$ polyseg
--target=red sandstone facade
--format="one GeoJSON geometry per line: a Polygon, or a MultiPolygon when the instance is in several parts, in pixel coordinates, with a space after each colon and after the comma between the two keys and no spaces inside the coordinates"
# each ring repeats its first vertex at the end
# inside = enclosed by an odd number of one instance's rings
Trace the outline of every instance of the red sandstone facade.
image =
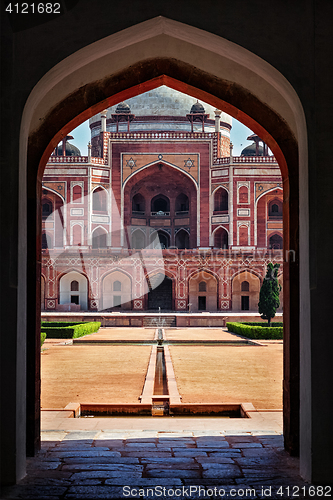
{"type": "MultiPolygon", "coordinates": [[[[42,306],[44,310],[139,311],[159,309],[178,311],[200,311],[257,310],[260,286],[269,261],[282,263],[282,185],[279,167],[274,157],[266,155],[232,157],[229,137],[230,125],[220,121],[220,112],[215,111],[215,120],[209,120],[209,114],[199,113],[181,117],[139,116],[123,108],[119,114],[113,113],[108,120],[106,113],[91,124],[92,142],[87,157],[81,156],[77,149],[72,157],[57,152],[49,160],[43,177],[43,231],[42,306]],[[163,121],[175,130],[162,130],[163,121]],[[201,129],[193,130],[197,120],[201,129]]],[[[68,143],[65,154],[73,154],[68,143]]]]}

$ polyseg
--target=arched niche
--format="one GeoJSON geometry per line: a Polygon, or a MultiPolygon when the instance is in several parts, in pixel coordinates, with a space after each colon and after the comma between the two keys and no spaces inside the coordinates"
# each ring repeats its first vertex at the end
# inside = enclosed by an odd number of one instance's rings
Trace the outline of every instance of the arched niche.
{"type": "Polygon", "coordinates": [[[144,215],[145,213],[145,200],[144,196],[140,193],[136,193],[132,198],[132,214],[137,214],[144,215]]]}
{"type": "Polygon", "coordinates": [[[106,310],[117,308],[125,310],[130,310],[132,307],[132,282],[129,276],[125,273],[119,270],[115,270],[104,277],[102,281],[101,292],[101,306],[102,310],[106,310]]]}
{"type": "Polygon", "coordinates": [[[222,227],[218,227],[220,228],[215,229],[213,233],[213,242],[214,248],[225,249],[229,248],[228,247],[228,233],[226,229],[222,227]]]}
{"type": "Polygon", "coordinates": [[[158,248],[165,249],[169,248],[170,244],[170,235],[165,231],[161,229],[158,230],[153,232],[150,236],[150,244],[151,248],[158,248]]]}
{"type": "Polygon", "coordinates": [[[158,213],[163,213],[167,215],[169,215],[170,209],[170,201],[169,197],[168,197],[163,194],[159,193],[159,194],[153,197],[151,201],[151,211],[152,215],[158,213]]]}
{"type": "Polygon", "coordinates": [[[217,299],[218,285],[216,277],[209,273],[205,271],[201,270],[190,277],[189,282],[189,303],[191,304],[190,309],[192,312],[205,311],[217,311],[217,299]]]}
{"type": "Polygon", "coordinates": [[[67,310],[70,310],[70,306],[73,305],[79,306],[80,310],[88,310],[88,281],[86,277],[82,274],[76,271],[71,271],[60,277],[59,283],[59,304],[69,306],[67,310]]]}
{"type": "Polygon", "coordinates": [[[189,249],[190,247],[190,240],[189,235],[187,231],[183,229],[181,229],[176,233],[175,240],[175,244],[176,248],[181,249],[189,249]]]}
{"type": "Polygon", "coordinates": [[[268,245],[269,249],[276,250],[283,250],[283,239],[281,235],[282,234],[275,233],[269,236],[269,238],[268,245]]]}
{"type": "Polygon", "coordinates": [[[145,248],[146,244],[146,236],[144,232],[140,229],[135,229],[137,230],[134,230],[131,236],[131,247],[135,249],[141,249],[145,248]]]}
{"type": "Polygon", "coordinates": [[[184,193],[180,193],[176,198],[175,205],[175,209],[176,215],[183,215],[189,211],[189,197],[184,193]]]}
{"type": "Polygon", "coordinates": [[[219,187],[214,193],[214,214],[223,213],[228,211],[228,192],[225,188],[221,187],[219,187]]]}
{"type": "Polygon", "coordinates": [[[95,249],[103,249],[107,248],[107,238],[108,234],[106,230],[100,227],[97,228],[92,231],[92,248],[95,249]]]}
{"type": "Polygon", "coordinates": [[[149,290],[147,300],[147,306],[148,310],[158,310],[171,311],[173,308],[173,282],[172,278],[167,275],[160,273],[156,273],[149,276],[148,280],[149,286],[149,290]]]}
{"type": "Polygon", "coordinates": [[[105,189],[101,187],[98,187],[93,191],[92,196],[93,201],[92,202],[93,212],[100,212],[104,213],[107,212],[108,200],[108,195],[105,189]]]}
{"type": "Polygon", "coordinates": [[[248,271],[243,271],[235,276],[232,280],[232,311],[243,311],[258,312],[258,307],[260,287],[260,281],[259,277],[252,273],[248,271]]]}

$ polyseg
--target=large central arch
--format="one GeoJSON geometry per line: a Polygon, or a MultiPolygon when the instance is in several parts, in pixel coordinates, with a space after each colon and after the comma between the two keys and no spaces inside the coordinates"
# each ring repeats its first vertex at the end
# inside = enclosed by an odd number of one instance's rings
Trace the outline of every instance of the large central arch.
{"type": "MultiPolygon", "coordinates": [[[[285,353],[284,358],[284,408],[285,442],[287,449],[294,453],[298,451],[299,403],[299,300],[300,296],[298,226],[300,221],[301,239],[307,242],[307,144],[304,114],[296,93],[286,79],[270,65],[245,49],[217,36],[171,20],[160,17],[145,22],[87,46],[59,63],[40,80],[28,98],[22,118],[20,146],[20,164],[23,192],[26,172],[29,207],[25,215],[23,196],[20,221],[22,233],[27,235],[28,260],[21,267],[20,285],[28,296],[27,319],[29,325],[27,345],[30,368],[27,381],[28,393],[28,451],[31,455],[38,445],[39,435],[39,384],[35,382],[39,372],[39,327],[40,289],[40,269],[36,264],[40,259],[41,225],[39,205],[41,197],[41,182],[45,165],[53,149],[63,137],[77,125],[107,107],[158,86],[165,85],[203,100],[242,121],[266,142],[278,160],[282,172],[284,191],[284,247],[295,251],[296,259],[292,262],[285,253],[284,272],[285,353]],[[299,192],[299,177],[303,181],[299,192]]],[[[302,298],[302,334],[305,339],[309,331],[308,297],[306,293],[302,298]]],[[[302,245],[303,281],[308,284],[307,265],[308,254],[307,245],[302,245]]],[[[311,405],[306,398],[303,408],[304,414],[310,413],[305,404],[311,405]]],[[[306,367],[304,373],[305,386],[309,371],[306,367]]],[[[308,458],[310,451],[304,447],[303,455],[308,458]]],[[[304,429],[307,425],[306,417],[303,421],[304,429]]]]}

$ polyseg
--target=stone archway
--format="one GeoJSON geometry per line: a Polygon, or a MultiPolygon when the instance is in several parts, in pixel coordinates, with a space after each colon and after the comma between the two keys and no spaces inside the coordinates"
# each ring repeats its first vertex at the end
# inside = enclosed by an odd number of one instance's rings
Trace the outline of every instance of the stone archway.
{"type": "Polygon", "coordinates": [[[149,277],[150,289],[148,293],[147,304],[148,310],[159,310],[159,308],[162,310],[172,310],[173,299],[172,290],[173,288],[172,283],[172,279],[165,275],[157,274],[149,277]]]}
{"type": "MultiPolygon", "coordinates": [[[[96,42],[85,57],[85,49],[59,65],[54,72],[36,86],[27,103],[22,126],[22,154],[21,171],[26,171],[25,152],[28,143],[27,165],[29,182],[28,195],[31,201],[40,198],[40,185],[44,166],[52,150],[64,133],[105,107],[143,91],[164,84],[202,99],[240,119],[264,140],[274,153],[281,167],[285,191],[284,212],[286,222],[284,240],[286,249],[293,248],[298,252],[298,180],[299,165],[306,174],[306,133],[303,110],[298,99],[289,83],[275,69],[244,49],[207,33],[203,38],[197,36],[200,31],[166,19],[160,18],[149,26],[147,37],[147,23],[140,33],[140,27],[134,27],[134,39],[128,31],[121,40],[121,49],[112,37],[96,42]],[[140,59],[130,45],[139,41],[145,55],[144,61],[140,59]],[[117,59],[120,49],[122,53],[121,66],[117,59]],[[184,28],[187,36],[186,44],[183,39],[184,28]],[[111,66],[113,70],[112,75],[106,73],[111,66]],[[191,45],[198,50],[188,50],[191,45]],[[271,98],[267,104],[267,94],[271,98]],[[90,70],[94,63],[95,71],[90,70]],[[224,80],[227,73],[229,80],[224,80]],[[165,44],[166,37],[170,43],[165,44]]],[[[288,450],[298,451],[298,410],[299,403],[298,370],[299,348],[298,338],[299,326],[299,283],[297,254],[296,262],[285,262],[286,269],[284,287],[288,300],[285,305],[285,420],[285,437],[288,450]],[[290,330],[293,330],[293,343],[290,342],[290,330]]],[[[35,204],[30,202],[27,222],[24,217],[19,221],[24,229],[28,225],[28,290],[37,281],[35,261],[40,257],[35,245],[40,238],[40,219],[35,223],[35,204]]],[[[37,334],[28,339],[30,361],[34,360],[34,377],[28,378],[28,391],[37,397],[35,374],[39,371],[38,348],[39,339],[36,307],[40,302],[40,287],[36,295],[28,293],[27,323],[31,326],[35,325],[37,334]]],[[[38,439],[36,431],[35,397],[28,409],[30,450],[38,439]]],[[[309,333],[310,324],[304,316],[304,335],[309,333]]],[[[306,198],[304,194],[300,210],[306,210],[306,198]]],[[[307,237],[307,227],[302,227],[302,237],[307,237]]],[[[26,281],[21,279],[20,286],[26,287],[26,281]]],[[[304,258],[308,258],[305,247],[304,258]]],[[[307,294],[302,300],[308,300],[307,294]]]]}

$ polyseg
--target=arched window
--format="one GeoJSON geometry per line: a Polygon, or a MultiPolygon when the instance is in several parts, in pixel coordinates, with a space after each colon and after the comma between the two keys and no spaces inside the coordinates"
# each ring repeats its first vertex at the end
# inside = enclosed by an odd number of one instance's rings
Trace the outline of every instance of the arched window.
{"type": "Polygon", "coordinates": [[[199,284],[199,292],[206,292],[206,283],[205,281],[201,281],[199,284]]]}
{"type": "Polygon", "coordinates": [[[47,200],[43,200],[42,203],[42,217],[45,218],[49,217],[53,212],[53,205],[51,201],[47,200]]]}
{"type": "Polygon", "coordinates": [[[143,216],[145,212],[145,199],[142,194],[138,193],[132,197],[132,213],[142,213],[143,216]]]}
{"type": "Polygon", "coordinates": [[[269,238],[269,248],[272,249],[283,249],[283,239],[280,235],[276,234],[269,238]]]}
{"type": "Polygon", "coordinates": [[[107,234],[102,228],[98,228],[93,231],[92,236],[92,248],[107,248],[107,234]]]}
{"type": "Polygon", "coordinates": [[[183,230],[178,231],[176,235],[175,242],[175,246],[179,249],[188,249],[189,247],[189,235],[188,235],[187,231],[183,230]]]}
{"type": "Polygon", "coordinates": [[[247,281],[243,281],[241,284],[241,291],[245,291],[245,292],[249,291],[249,282],[247,281]]]}
{"type": "Polygon", "coordinates": [[[270,202],[268,212],[269,218],[274,219],[282,219],[283,213],[282,206],[282,202],[278,200],[274,200],[270,202]]]}
{"type": "Polygon", "coordinates": [[[75,185],[73,188],[72,196],[73,198],[73,202],[76,203],[81,203],[82,199],[82,189],[80,185],[75,185]]]}
{"type": "Polygon", "coordinates": [[[215,231],[214,236],[214,248],[228,248],[228,235],[227,231],[223,228],[219,228],[215,231]]]}
{"type": "Polygon", "coordinates": [[[165,249],[169,247],[170,245],[170,237],[166,232],[160,230],[152,234],[151,239],[151,244],[152,242],[154,248],[158,248],[165,249]]]}
{"type": "Polygon", "coordinates": [[[245,186],[241,186],[239,189],[239,203],[248,203],[248,188],[245,186]]]}
{"type": "Polygon", "coordinates": [[[164,214],[169,213],[170,209],[170,202],[169,198],[161,194],[154,197],[151,202],[151,212],[156,213],[160,212],[164,214]]]}
{"type": "Polygon", "coordinates": [[[135,230],[132,235],[132,248],[137,249],[141,249],[145,248],[145,237],[144,233],[140,230],[135,230]]]}
{"type": "Polygon", "coordinates": [[[93,191],[93,211],[96,212],[106,212],[107,210],[107,195],[106,191],[102,188],[98,188],[93,191]]]}
{"type": "Polygon", "coordinates": [[[221,188],[220,188],[215,192],[214,197],[214,212],[220,212],[227,211],[228,209],[228,193],[225,189],[221,188]]]}
{"type": "Polygon", "coordinates": [[[70,285],[70,290],[73,291],[79,291],[79,282],[75,280],[73,280],[70,285]]]}
{"type": "Polygon", "coordinates": [[[187,195],[183,193],[182,193],[177,196],[175,204],[175,208],[176,214],[179,213],[181,213],[188,212],[189,208],[189,199],[187,195]]]}
{"type": "Polygon", "coordinates": [[[121,282],[118,280],[114,282],[113,285],[113,291],[121,291],[121,282]]]}

